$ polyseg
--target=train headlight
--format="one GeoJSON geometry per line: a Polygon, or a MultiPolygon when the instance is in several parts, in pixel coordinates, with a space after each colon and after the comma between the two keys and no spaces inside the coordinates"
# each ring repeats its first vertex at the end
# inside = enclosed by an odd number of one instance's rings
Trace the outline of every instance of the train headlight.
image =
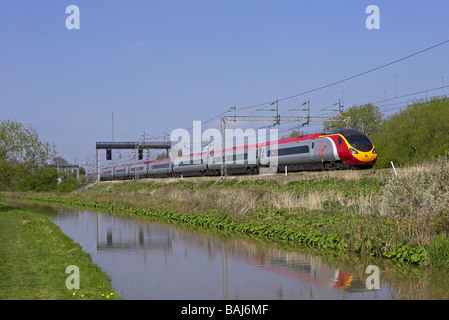
{"type": "Polygon", "coordinates": [[[374,148],[372,152],[373,154],[377,154],[376,148],[374,148]]]}
{"type": "Polygon", "coordinates": [[[355,149],[351,148],[349,148],[349,151],[353,154],[358,154],[358,153],[355,149]]]}

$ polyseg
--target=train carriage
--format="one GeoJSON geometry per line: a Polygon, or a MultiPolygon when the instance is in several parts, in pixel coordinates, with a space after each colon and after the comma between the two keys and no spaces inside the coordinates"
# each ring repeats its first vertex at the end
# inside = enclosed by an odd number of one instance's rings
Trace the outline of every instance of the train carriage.
{"type": "Polygon", "coordinates": [[[204,154],[195,154],[193,155],[189,155],[178,157],[172,159],[173,167],[173,176],[201,176],[207,174],[207,164],[204,158],[204,154]]]}
{"type": "Polygon", "coordinates": [[[104,168],[100,169],[100,179],[103,180],[113,180],[114,176],[114,167],[106,167],[108,168],[104,168]]]}
{"type": "Polygon", "coordinates": [[[129,175],[129,165],[120,165],[122,166],[115,167],[114,174],[114,179],[128,179],[129,175]]]}
{"type": "Polygon", "coordinates": [[[205,153],[201,156],[203,156],[203,160],[206,166],[206,175],[211,176],[213,176],[220,175],[222,166],[221,164],[222,160],[221,157],[221,153],[222,152],[213,150],[205,153]]]}
{"type": "Polygon", "coordinates": [[[284,171],[286,166],[289,171],[312,170],[321,169],[322,165],[316,158],[316,141],[319,136],[319,133],[314,135],[310,135],[279,140],[274,151],[270,144],[267,153],[267,157],[277,157],[277,165],[280,171],[284,171]]]}
{"type": "Polygon", "coordinates": [[[128,173],[130,177],[132,177],[143,178],[148,176],[148,162],[144,163],[130,164],[128,169],[128,173]]]}
{"type": "Polygon", "coordinates": [[[172,162],[170,158],[166,158],[166,159],[151,161],[148,164],[148,176],[153,178],[160,177],[167,177],[172,176],[172,171],[173,167],[172,162]]]}
{"type": "Polygon", "coordinates": [[[85,179],[87,180],[91,180],[95,177],[93,177],[94,173],[94,170],[88,170],[87,172],[86,170],[85,179]]]}

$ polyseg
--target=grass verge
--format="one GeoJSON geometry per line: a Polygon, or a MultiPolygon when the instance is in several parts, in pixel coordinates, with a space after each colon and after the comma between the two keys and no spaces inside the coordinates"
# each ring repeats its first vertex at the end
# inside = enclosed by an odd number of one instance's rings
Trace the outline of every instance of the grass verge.
{"type": "MultiPolygon", "coordinates": [[[[222,214],[214,210],[204,213],[182,213],[165,209],[147,208],[141,206],[129,204],[121,204],[97,200],[91,201],[45,196],[28,196],[21,197],[28,200],[78,207],[82,207],[117,214],[166,222],[178,225],[213,230],[218,230],[231,233],[248,235],[258,238],[290,243],[295,244],[305,244],[337,250],[343,252],[355,252],[423,265],[430,265],[429,251],[422,246],[414,245],[406,241],[403,236],[408,234],[400,224],[388,217],[361,216],[353,213],[332,215],[326,215],[321,212],[305,211],[301,213],[290,214],[281,210],[272,211],[272,210],[248,212],[242,217],[233,216],[222,214]]],[[[443,245],[439,251],[447,251],[448,247],[443,245]]]]}
{"type": "Polygon", "coordinates": [[[47,217],[28,212],[0,203],[0,300],[110,300],[121,299],[120,295],[115,292],[111,285],[109,276],[93,263],[89,255],[83,252],[81,246],[75,243],[61,232],[59,228],[50,221],[47,217]],[[66,273],[66,268],[73,265],[79,268],[79,289],[67,289],[66,282],[69,277],[69,284],[77,284],[72,278],[75,274],[72,270],[66,273]]]}
{"type": "Polygon", "coordinates": [[[224,180],[210,179],[149,179],[141,181],[125,181],[103,182],[65,195],[53,194],[10,194],[10,196],[35,201],[81,207],[162,221],[177,224],[219,230],[297,244],[306,244],[348,252],[354,252],[438,268],[449,268],[449,190],[447,182],[449,178],[449,162],[447,155],[415,169],[398,170],[398,177],[378,170],[341,172],[330,176],[326,173],[302,173],[292,174],[287,178],[278,175],[270,177],[230,177],[224,180]]]}

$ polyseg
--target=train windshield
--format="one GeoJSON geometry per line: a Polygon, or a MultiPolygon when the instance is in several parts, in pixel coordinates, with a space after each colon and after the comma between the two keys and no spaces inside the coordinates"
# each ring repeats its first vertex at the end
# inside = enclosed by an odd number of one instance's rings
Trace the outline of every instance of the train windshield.
{"type": "Polygon", "coordinates": [[[367,136],[355,130],[347,129],[343,130],[340,130],[333,133],[339,133],[343,135],[352,147],[353,147],[358,150],[363,152],[367,152],[371,150],[373,146],[372,142],[369,140],[367,136]]]}
{"type": "Polygon", "coordinates": [[[358,150],[362,151],[363,152],[367,152],[371,150],[373,146],[371,142],[365,135],[359,134],[357,135],[356,134],[352,135],[346,136],[346,138],[350,144],[358,150]]]}

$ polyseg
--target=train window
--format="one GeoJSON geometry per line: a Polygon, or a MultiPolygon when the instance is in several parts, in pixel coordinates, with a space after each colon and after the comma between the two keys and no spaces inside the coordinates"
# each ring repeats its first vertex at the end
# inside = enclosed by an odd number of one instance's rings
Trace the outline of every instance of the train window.
{"type": "Polygon", "coordinates": [[[298,146],[300,147],[295,147],[289,148],[279,149],[278,154],[280,156],[290,155],[308,153],[309,151],[309,147],[307,146],[298,146]]]}
{"type": "Polygon", "coordinates": [[[343,142],[341,137],[338,137],[338,144],[341,145],[342,143],[343,142]]]}
{"type": "MultiPolygon", "coordinates": [[[[165,168],[169,168],[169,163],[161,163],[163,164],[159,164],[152,166],[152,169],[158,169],[165,168]]],[[[182,165],[182,163],[179,164],[182,165]]]]}
{"type": "Polygon", "coordinates": [[[312,142],[312,145],[311,147],[313,150],[314,146],[314,142],[312,142]]]}
{"type": "Polygon", "coordinates": [[[352,146],[358,150],[363,152],[367,152],[371,150],[372,148],[372,144],[370,140],[364,135],[360,134],[350,134],[352,135],[347,135],[346,138],[351,146],[352,146]]]}

